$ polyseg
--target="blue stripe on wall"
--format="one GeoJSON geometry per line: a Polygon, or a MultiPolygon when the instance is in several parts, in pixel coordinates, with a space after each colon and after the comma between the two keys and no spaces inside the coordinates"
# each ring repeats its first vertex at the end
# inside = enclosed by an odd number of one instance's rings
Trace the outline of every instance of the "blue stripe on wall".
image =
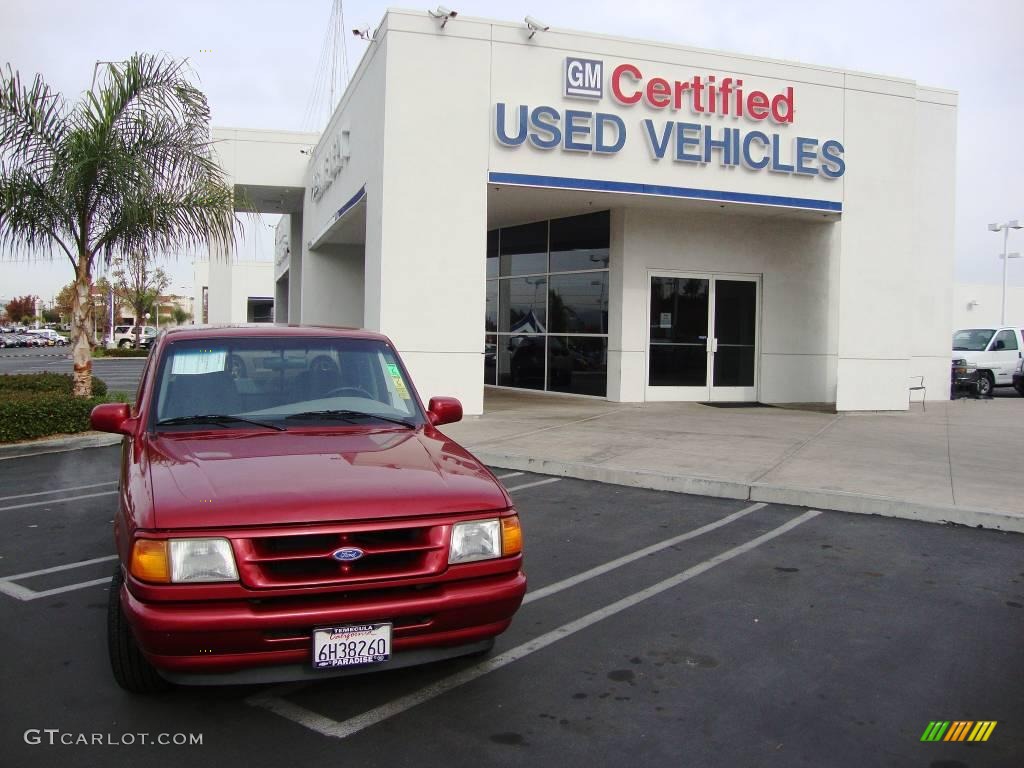
{"type": "Polygon", "coordinates": [[[701,200],[781,206],[841,213],[843,203],[805,198],[710,190],[639,183],[500,172],[489,172],[489,182],[515,185],[604,192],[626,193],[701,200]]]}

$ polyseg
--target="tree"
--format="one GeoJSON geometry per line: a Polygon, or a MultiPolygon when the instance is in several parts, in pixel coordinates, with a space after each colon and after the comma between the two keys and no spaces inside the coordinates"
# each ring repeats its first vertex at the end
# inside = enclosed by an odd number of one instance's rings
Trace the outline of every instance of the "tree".
{"type": "Polygon", "coordinates": [[[93,87],[72,107],[37,74],[30,85],[8,66],[0,75],[0,247],[47,259],[62,251],[75,271],[75,291],[72,303],[72,343],[75,396],[91,394],[91,348],[94,320],[91,281],[95,260],[143,252],[156,256],[204,246],[227,253],[241,224],[234,213],[234,196],[211,152],[208,104],[205,95],[192,84],[187,62],[148,54],[136,54],[126,61],[106,65],[93,87]]]}
{"type": "Polygon", "coordinates": [[[172,312],[172,318],[177,325],[181,325],[189,321],[192,317],[192,315],[180,306],[174,305],[172,312]]]}
{"type": "Polygon", "coordinates": [[[65,318],[69,319],[72,315],[74,298],[76,293],[74,280],[63,287],[58,293],[55,298],[55,305],[56,309],[61,316],[61,321],[65,323],[65,318]]]}
{"type": "Polygon", "coordinates": [[[35,314],[35,303],[37,297],[30,295],[25,295],[11,300],[6,306],[7,313],[12,322],[20,323],[25,322],[25,318],[32,318],[35,314]]]}
{"type": "Polygon", "coordinates": [[[144,251],[121,256],[116,262],[113,274],[115,294],[122,302],[131,306],[135,314],[136,324],[134,332],[135,338],[135,346],[138,347],[144,315],[148,312],[155,316],[156,306],[160,296],[170,284],[170,279],[161,268],[150,270],[150,258],[144,251]]]}

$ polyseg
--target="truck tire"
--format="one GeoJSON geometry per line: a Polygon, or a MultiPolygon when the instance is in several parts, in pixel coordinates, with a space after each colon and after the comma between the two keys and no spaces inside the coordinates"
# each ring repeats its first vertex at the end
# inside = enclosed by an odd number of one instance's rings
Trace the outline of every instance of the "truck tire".
{"type": "Polygon", "coordinates": [[[121,688],[132,693],[149,694],[164,691],[170,688],[171,684],[159,675],[156,670],[145,658],[138,647],[121,607],[120,594],[123,583],[123,575],[119,564],[112,578],[108,599],[108,621],[107,628],[109,657],[114,678],[121,688]]]}
{"type": "Polygon", "coordinates": [[[1024,397],[1024,380],[1023,380],[1015,384],[1015,388],[1017,392],[1020,396],[1024,397]]]}
{"type": "Polygon", "coordinates": [[[130,347],[133,343],[128,339],[123,339],[118,343],[118,347],[122,349],[126,349],[130,347]]]}
{"type": "Polygon", "coordinates": [[[993,374],[989,371],[978,371],[977,391],[978,397],[992,397],[994,386],[994,379],[993,374]]]}

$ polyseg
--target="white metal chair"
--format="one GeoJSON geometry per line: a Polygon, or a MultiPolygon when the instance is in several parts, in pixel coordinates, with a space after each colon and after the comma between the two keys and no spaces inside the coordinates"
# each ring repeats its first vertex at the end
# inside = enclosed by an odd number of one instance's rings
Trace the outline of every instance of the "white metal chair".
{"type": "Polygon", "coordinates": [[[910,384],[908,387],[908,411],[911,405],[912,396],[914,391],[922,391],[922,398],[921,402],[923,411],[926,411],[926,387],[924,384],[924,377],[923,376],[913,376],[909,377],[911,383],[915,378],[918,382],[917,385],[910,384]]]}

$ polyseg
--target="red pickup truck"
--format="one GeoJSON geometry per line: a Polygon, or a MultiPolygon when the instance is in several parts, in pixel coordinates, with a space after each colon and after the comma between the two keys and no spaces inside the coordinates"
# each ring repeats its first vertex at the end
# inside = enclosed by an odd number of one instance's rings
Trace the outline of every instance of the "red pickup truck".
{"type": "Polygon", "coordinates": [[[486,651],[509,625],[525,594],[520,523],[507,492],[485,466],[436,427],[462,419],[462,405],[453,398],[432,398],[425,410],[392,343],[382,335],[356,330],[287,326],[170,329],[158,338],[146,364],[135,405],[106,404],[93,409],[93,428],[123,434],[119,502],[113,529],[119,563],[113,576],[108,615],[109,656],[116,681],[129,692],[153,692],[169,685],[273,682],[388,669],[486,651]]]}

